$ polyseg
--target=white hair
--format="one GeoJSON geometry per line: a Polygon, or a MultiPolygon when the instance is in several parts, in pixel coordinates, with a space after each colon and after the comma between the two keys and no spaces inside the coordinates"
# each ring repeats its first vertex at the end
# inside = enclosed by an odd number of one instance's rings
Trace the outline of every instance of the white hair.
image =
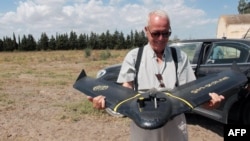
{"type": "Polygon", "coordinates": [[[163,10],[155,10],[151,12],[148,14],[147,24],[149,25],[151,16],[153,15],[157,15],[162,17],[167,18],[167,19],[169,23],[170,26],[170,19],[167,13],[163,10]]]}

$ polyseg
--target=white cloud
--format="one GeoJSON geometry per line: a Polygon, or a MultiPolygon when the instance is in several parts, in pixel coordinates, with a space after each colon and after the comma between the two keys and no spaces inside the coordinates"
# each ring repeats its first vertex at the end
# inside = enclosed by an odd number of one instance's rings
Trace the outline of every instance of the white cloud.
{"type": "Polygon", "coordinates": [[[67,0],[26,0],[29,1],[33,1],[38,4],[45,5],[51,5],[57,7],[55,6],[60,6],[67,2],[67,0]]]}
{"type": "Polygon", "coordinates": [[[112,5],[118,5],[122,2],[127,1],[125,0],[110,0],[109,4],[112,5]]]}
{"type": "Polygon", "coordinates": [[[155,1],[151,0],[139,0],[136,2],[121,0],[110,0],[108,4],[101,0],[76,0],[72,1],[66,0],[28,0],[19,2],[18,6],[15,11],[11,11],[0,15],[0,29],[1,31],[0,36],[5,36],[7,35],[12,36],[13,32],[18,35],[31,34],[38,38],[39,38],[42,32],[46,32],[49,35],[54,35],[57,33],[68,33],[73,30],[78,33],[89,33],[92,31],[98,33],[106,32],[108,29],[112,32],[115,30],[121,31],[125,33],[130,33],[131,30],[143,30],[146,23],[146,17],[148,12],[153,9],[160,8],[169,12],[172,24],[172,28],[176,29],[189,28],[201,25],[214,23],[214,19],[205,19],[206,13],[200,9],[194,9],[184,5],[184,0],[175,0],[174,2],[171,0],[159,0],[155,1]]]}

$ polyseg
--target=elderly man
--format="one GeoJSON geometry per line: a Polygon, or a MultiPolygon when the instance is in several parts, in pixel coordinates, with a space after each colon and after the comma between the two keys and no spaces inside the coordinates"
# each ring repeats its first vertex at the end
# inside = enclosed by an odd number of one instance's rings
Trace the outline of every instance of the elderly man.
{"type": "MultiPolygon", "coordinates": [[[[149,13],[147,27],[146,25],[145,30],[148,40],[148,44],[144,46],[144,49],[141,58],[139,70],[138,75],[136,72],[135,65],[136,59],[138,52],[138,48],[131,50],[126,56],[123,62],[119,76],[117,82],[122,84],[125,88],[126,87],[133,89],[135,88],[135,78],[137,74],[137,82],[138,90],[142,90],[154,88],[165,88],[172,89],[177,86],[175,84],[181,85],[196,79],[192,69],[190,65],[186,54],[180,50],[176,49],[178,64],[177,62],[178,67],[175,66],[175,63],[170,49],[167,45],[171,31],[170,20],[166,12],[161,10],[157,10],[149,13]]],[[[188,137],[186,125],[186,120],[184,114],[182,114],[177,116],[171,120],[162,127],[157,129],[151,130],[143,129],[139,127],[133,122],[131,124],[131,141],[187,141],[188,137]]],[[[208,103],[204,104],[207,108],[213,108],[215,107],[225,98],[215,93],[210,93],[211,99],[208,103]]],[[[91,102],[93,102],[93,106],[98,109],[102,109],[105,108],[105,97],[101,96],[98,96],[94,98],[88,97],[91,102]]]]}

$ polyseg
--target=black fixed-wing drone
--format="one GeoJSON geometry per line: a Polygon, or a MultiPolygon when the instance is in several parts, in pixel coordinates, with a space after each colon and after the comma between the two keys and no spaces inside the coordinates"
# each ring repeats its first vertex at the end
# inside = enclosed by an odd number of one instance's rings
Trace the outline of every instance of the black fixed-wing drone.
{"type": "Polygon", "coordinates": [[[74,88],[87,95],[93,97],[100,95],[106,96],[105,101],[106,107],[110,108],[116,112],[118,112],[130,118],[140,127],[146,129],[154,129],[162,127],[165,124],[172,118],[180,114],[188,111],[210,100],[211,99],[209,95],[210,92],[215,92],[222,95],[226,95],[232,91],[236,91],[241,89],[245,85],[248,80],[245,74],[239,71],[234,69],[230,69],[219,73],[208,75],[186,84],[179,86],[172,90],[166,90],[158,91],[153,88],[145,92],[141,93],[106,80],[102,79],[97,79],[87,76],[83,69],[73,86],[74,88]]]}

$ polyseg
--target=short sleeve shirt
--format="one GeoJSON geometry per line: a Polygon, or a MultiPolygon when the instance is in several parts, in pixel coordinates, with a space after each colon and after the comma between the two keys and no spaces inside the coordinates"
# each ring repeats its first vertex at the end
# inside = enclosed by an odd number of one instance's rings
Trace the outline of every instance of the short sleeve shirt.
{"type": "MultiPolygon", "coordinates": [[[[170,89],[174,88],[177,81],[179,85],[184,84],[195,79],[194,73],[191,67],[188,59],[186,54],[182,51],[180,49],[176,48],[178,60],[178,70],[176,71],[175,63],[172,57],[171,49],[168,47],[165,48],[163,58],[163,62],[160,67],[155,59],[157,59],[156,55],[153,50],[149,44],[147,44],[144,48],[144,49],[141,60],[138,75],[138,90],[142,90],[154,88],[160,88],[160,83],[156,76],[156,74],[161,74],[166,88],[170,89]],[[176,78],[176,73],[177,75],[178,81],[176,78]]],[[[131,50],[126,56],[123,62],[117,82],[120,83],[133,81],[135,77],[136,72],[135,68],[135,64],[138,51],[138,48],[134,48],[136,49],[131,50]]]]}
{"type": "MultiPolygon", "coordinates": [[[[163,57],[163,61],[162,65],[158,66],[156,59],[156,55],[153,50],[148,43],[144,48],[140,64],[138,75],[138,90],[142,90],[154,88],[160,88],[160,83],[155,74],[161,74],[166,88],[171,89],[175,88],[176,81],[178,81],[178,84],[181,85],[191,81],[195,80],[195,76],[191,67],[188,59],[186,54],[180,50],[181,49],[176,48],[178,64],[178,70],[176,71],[175,63],[172,56],[171,49],[168,47],[165,48],[163,57]]],[[[186,122],[184,114],[181,114],[166,123],[163,127],[156,129],[152,130],[148,130],[140,128],[132,121],[131,126],[130,135],[131,141],[187,141],[188,139],[186,126],[186,122]]],[[[136,72],[135,68],[135,64],[138,51],[138,48],[135,48],[128,53],[125,58],[123,62],[117,82],[120,83],[133,81],[135,77],[136,72]]]]}

